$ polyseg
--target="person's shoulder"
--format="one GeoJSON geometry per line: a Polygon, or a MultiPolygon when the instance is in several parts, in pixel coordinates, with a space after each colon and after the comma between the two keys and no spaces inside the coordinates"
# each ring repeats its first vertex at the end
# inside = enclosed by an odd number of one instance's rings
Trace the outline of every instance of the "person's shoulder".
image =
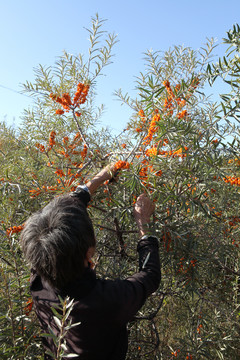
{"type": "Polygon", "coordinates": [[[103,279],[101,278],[97,279],[97,285],[95,289],[101,297],[107,299],[104,301],[108,302],[121,303],[126,296],[128,294],[133,291],[134,283],[133,285],[134,280],[134,276],[129,276],[129,277],[122,279],[118,278],[114,279],[103,279]]]}

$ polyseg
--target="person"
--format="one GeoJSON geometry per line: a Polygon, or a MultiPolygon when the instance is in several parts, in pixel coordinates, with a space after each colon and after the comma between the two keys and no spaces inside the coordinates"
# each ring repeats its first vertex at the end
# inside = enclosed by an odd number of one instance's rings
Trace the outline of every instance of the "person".
{"type": "MultiPolygon", "coordinates": [[[[161,277],[158,247],[158,238],[148,234],[147,226],[154,211],[154,206],[151,200],[143,193],[138,197],[134,207],[134,217],[138,227],[140,239],[137,246],[139,257],[139,271],[131,276],[123,280],[117,279],[112,280],[97,278],[95,272],[88,264],[95,251],[96,243],[93,226],[87,211],[87,205],[92,195],[101,184],[107,180],[111,179],[113,167],[107,166],[97,175],[85,185],[77,187],[76,192],[56,197],[41,210],[31,216],[26,222],[21,235],[21,244],[24,257],[31,268],[30,289],[36,314],[39,320],[43,333],[49,333],[50,329],[58,337],[59,329],[55,322],[52,308],[60,304],[59,296],[63,299],[67,297],[75,301],[70,315],[72,323],[77,325],[69,329],[65,336],[66,345],[68,354],[73,353],[78,355],[77,360],[123,360],[126,356],[128,345],[128,336],[127,325],[134,317],[149,296],[158,289],[161,277]]],[[[56,345],[51,337],[43,337],[43,344],[45,351],[45,359],[54,359],[48,353],[56,355],[56,345]]]]}

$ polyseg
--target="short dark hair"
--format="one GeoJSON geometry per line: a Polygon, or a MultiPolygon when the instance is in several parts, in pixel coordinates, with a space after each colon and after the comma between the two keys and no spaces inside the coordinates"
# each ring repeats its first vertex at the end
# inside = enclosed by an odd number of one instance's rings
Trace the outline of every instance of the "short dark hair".
{"type": "Polygon", "coordinates": [[[31,216],[26,222],[21,235],[21,245],[24,256],[29,266],[33,269],[53,286],[60,289],[65,285],[80,276],[84,269],[84,260],[88,249],[95,246],[96,242],[92,223],[85,206],[78,198],[67,195],[54,198],[46,207],[31,216]]]}

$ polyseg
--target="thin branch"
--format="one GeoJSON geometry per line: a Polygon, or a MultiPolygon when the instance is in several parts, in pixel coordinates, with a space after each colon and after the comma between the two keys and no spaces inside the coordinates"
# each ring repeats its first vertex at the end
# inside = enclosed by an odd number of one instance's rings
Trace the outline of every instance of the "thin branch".
{"type": "Polygon", "coordinates": [[[162,297],[157,307],[153,312],[148,315],[142,316],[135,316],[134,319],[137,320],[153,320],[154,318],[157,314],[162,306],[164,299],[166,295],[167,294],[162,294],[162,297]]]}
{"type": "Polygon", "coordinates": [[[123,233],[122,230],[120,228],[119,223],[117,218],[115,216],[114,221],[116,231],[116,235],[119,243],[120,249],[120,254],[122,258],[127,256],[125,249],[125,244],[123,240],[123,235],[122,237],[123,233]]]}

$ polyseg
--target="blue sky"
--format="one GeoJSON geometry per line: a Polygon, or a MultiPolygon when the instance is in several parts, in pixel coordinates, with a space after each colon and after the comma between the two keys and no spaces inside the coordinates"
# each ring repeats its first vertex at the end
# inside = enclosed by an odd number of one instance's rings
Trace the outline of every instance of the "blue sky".
{"type": "MultiPolygon", "coordinates": [[[[113,95],[114,90],[122,88],[123,92],[129,92],[134,94],[135,78],[144,68],[143,53],[149,49],[166,51],[169,47],[176,45],[183,45],[198,49],[206,42],[206,38],[214,37],[220,42],[232,25],[240,22],[240,0],[205,0],[197,1],[191,0],[173,1],[151,0],[123,0],[119,1],[109,0],[90,0],[86,1],[76,0],[43,0],[39,1],[27,0],[0,0],[0,35],[1,39],[0,76],[0,121],[4,119],[9,124],[19,125],[22,112],[26,108],[31,107],[31,99],[18,93],[21,89],[20,84],[34,79],[33,68],[39,64],[51,66],[64,49],[73,54],[86,53],[89,44],[88,35],[84,27],[91,27],[91,19],[97,12],[100,17],[108,20],[105,25],[105,29],[118,35],[119,41],[115,47],[114,63],[105,69],[106,76],[101,78],[97,86],[98,94],[97,101],[105,104],[106,110],[101,120],[103,125],[108,125],[117,132],[121,131],[127,122],[130,115],[129,109],[121,105],[113,95]]],[[[215,50],[216,55],[220,55],[221,48],[215,50]]]]}

